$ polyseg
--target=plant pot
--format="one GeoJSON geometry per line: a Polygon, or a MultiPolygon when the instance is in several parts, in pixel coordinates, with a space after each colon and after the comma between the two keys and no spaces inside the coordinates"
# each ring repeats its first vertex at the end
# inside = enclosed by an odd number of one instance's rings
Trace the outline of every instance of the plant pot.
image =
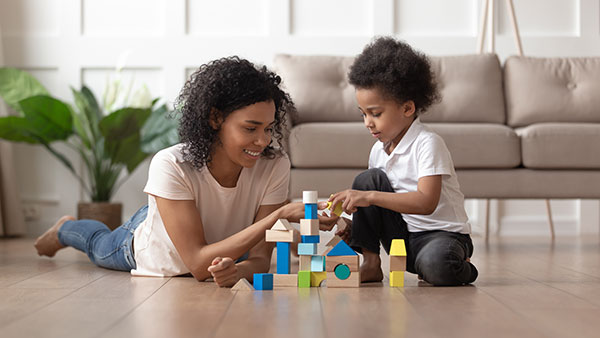
{"type": "Polygon", "coordinates": [[[79,202],[77,208],[78,219],[91,219],[99,221],[107,225],[112,230],[118,227],[122,224],[122,203],[98,202],[93,202],[89,203],[79,202]]]}

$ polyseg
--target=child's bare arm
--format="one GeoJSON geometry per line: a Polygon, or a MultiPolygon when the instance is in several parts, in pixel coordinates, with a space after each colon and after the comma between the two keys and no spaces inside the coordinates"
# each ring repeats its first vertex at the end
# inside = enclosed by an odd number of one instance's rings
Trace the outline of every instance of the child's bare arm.
{"type": "Polygon", "coordinates": [[[416,214],[431,214],[436,208],[439,202],[441,191],[441,175],[433,175],[420,178],[417,186],[417,191],[404,193],[397,193],[373,191],[346,190],[335,194],[330,199],[334,207],[337,203],[341,203],[345,212],[350,213],[356,212],[356,207],[363,207],[375,205],[401,213],[416,214]]]}

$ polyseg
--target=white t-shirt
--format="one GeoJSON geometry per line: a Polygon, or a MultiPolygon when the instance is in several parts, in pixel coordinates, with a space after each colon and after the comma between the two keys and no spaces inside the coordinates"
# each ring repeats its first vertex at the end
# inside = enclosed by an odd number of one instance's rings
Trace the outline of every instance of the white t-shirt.
{"type": "Polygon", "coordinates": [[[402,214],[410,232],[415,232],[435,230],[442,230],[467,234],[471,232],[471,227],[464,208],[464,195],[461,193],[451,156],[442,138],[420,122],[417,117],[397,146],[389,155],[385,152],[383,142],[378,141],[372,147],[369,159],[369,168],[378,168],[385,172],[395,192],[400,193],[417,191],[418,179],[425,176],[442,175],[442,185],[440,199],[437,207],[431,215],[402,214]]]}
{"type": "Polygon", "coordinates": [[[132,275],[149,276],[175,276],[190,272],[183,262],[169,236],[157,209],[155,197],[152,195],[172,200],[194,200],[201,216],[205,238],[208,244],[218,242],[240,231],[253,223],[260,205],[272,205],[284,202],[287,199],[290,169],[290,160],[284,156],[272,159],[260,158],[252,168],[242,168],[236,187],[231,188],[223,187],[217,182],[206,167],[199,170],[194,169],[190,163],[183,161],[181,153],[182,143],[157,152],[151,161],[148,179],[144,192],[148,193],[148,214],[146,220],[139,225],[134,234],[134,249],[137,268],[131,271],[132,275]]]}

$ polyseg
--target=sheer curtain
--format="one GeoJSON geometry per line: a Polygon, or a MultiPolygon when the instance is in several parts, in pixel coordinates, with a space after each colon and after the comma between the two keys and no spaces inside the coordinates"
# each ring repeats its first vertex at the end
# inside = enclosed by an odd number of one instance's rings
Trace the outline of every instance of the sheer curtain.
{"type": "MultiPolygon", "coordinates": [[[[13,158],[13,146],[8,142],[4,141],[0,141],[0,236],[13,236],[25,234],[25,224],[22,210],[20,197],[17,190],[16,177],[13,158]]],[[[0,25],[0,67],[4,66],[3,44],[2,37],[2,30],[0,25]]],[[[0,116],[5,116],[8,114],[7,109],[3,102],[0,102],[0,116]]]]}

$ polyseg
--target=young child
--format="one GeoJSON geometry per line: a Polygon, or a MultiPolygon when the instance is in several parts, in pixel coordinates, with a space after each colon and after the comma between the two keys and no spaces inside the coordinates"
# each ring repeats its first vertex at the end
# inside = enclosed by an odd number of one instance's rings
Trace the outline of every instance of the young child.
{"type": "MultiPolygon", "coordinates": [[[[92,220],[77,220],[69,216],[64,216],[34,243],[39,255],[53,256],[61,248],[71,246],[86,253],[95,265],[111,269],[127,271],[139,276],[176,276],[190,273],[200,282],[212,276],[219,286],[232,286],[242,277],[252,281],[253,273],[269,271],[273,246],[264,241],[265,232],[281,217],[295,222],[304,217],[303,203],[283,204],[287,200],[290,164],[286,155],[273,146],[273,138],[281,143],[286,114],[294,109],[288,94],[280,89],[280,77],[263,67],[259,69],[247,61],[234,56],[213,61],[200,67],[185,84],[176,103],[176,107],[181,116],[179,132],[181,143],[158,152],[151,161],[147,184],[144,190],[148,195],[148,205],[143,207],[124,224],[112,232],[102,223],[92,220]]],[[[324,201],[319,207],[326,208],[324,201]]]]}
{"type": "Polygon", "coordinates": [[[464,207],[464,197],[460,190],[450,153],[441,137],[420,122],[418,116],[437,100],[439,96],[429,62],[426,56],[414,50],[407,44],[384,36],[367,45],[352,65],[349,75],[349,82],[355,86],[357,102],[367,128],[377,141],[372,148],[369,159],[369,169],[355,178],[352,189],[336,193],[330,199],[333,207],[342,202],[343,211],[353,214],[353,223],[346,230],[338,232],[356,250],[363,253],[364,261],[360,268],[362,281],[381,281],[383,276],[379,254],[379,242],[389,254],[392,239],[404,238],[407,249],[407,271],[417,273],[419,277],[434,285],[462,285],[474,282],[478,275],[477,269],[469,262],[474,248],[469,234],[471,230],[464,207]]]}

